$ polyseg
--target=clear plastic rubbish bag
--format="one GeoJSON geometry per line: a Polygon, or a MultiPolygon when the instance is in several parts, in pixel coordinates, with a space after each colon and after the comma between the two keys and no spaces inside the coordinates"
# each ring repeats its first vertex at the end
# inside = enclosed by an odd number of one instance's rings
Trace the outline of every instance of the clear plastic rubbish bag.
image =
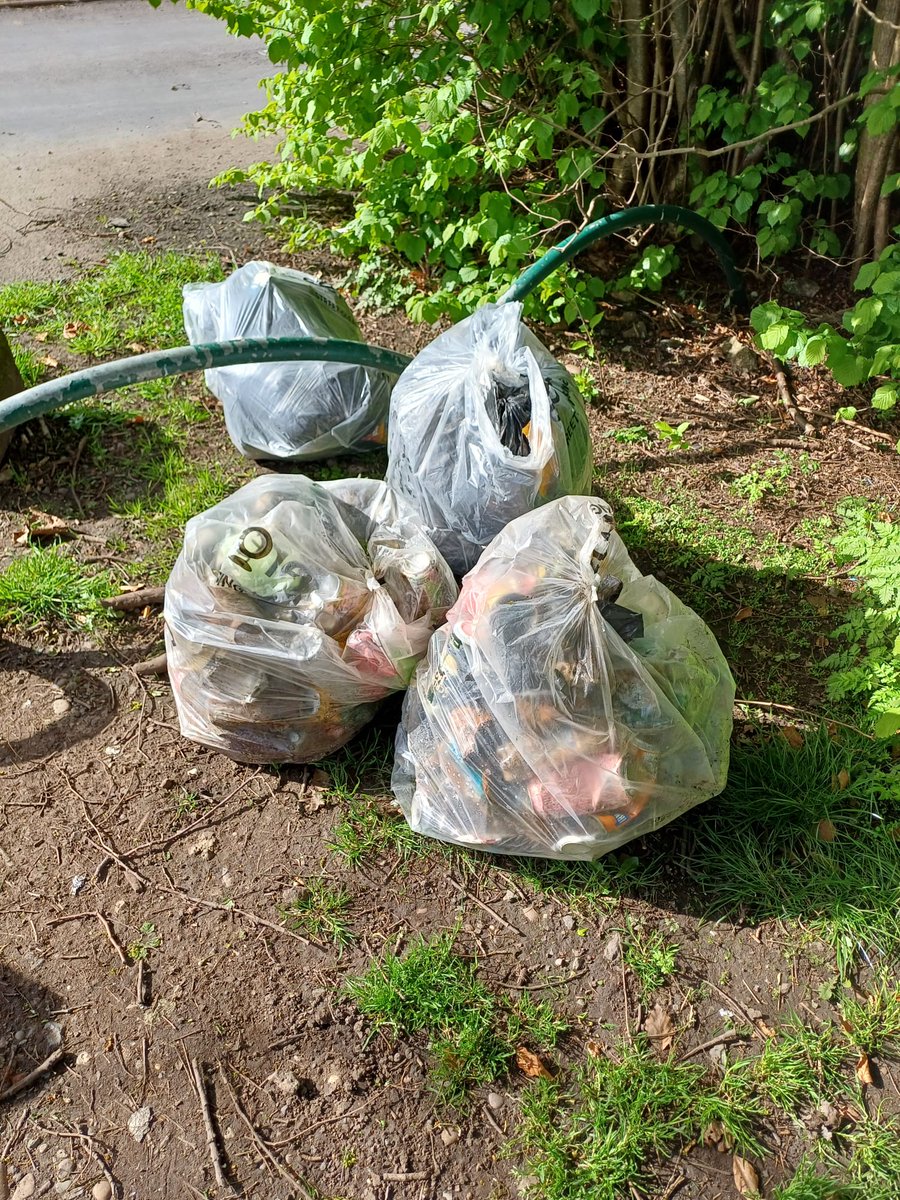
{"type": "Polygon", "coordinates": [[[583,400],[571,376],[521,321],[521,303],[487,304],[437,338],[413,359],[396,383],[390,405],[387,482],[410,499],[424,520],[425,528],[458,575],[473,567],[483,547],[511,520],[558,496],[590,492],[592,469],[591,446],[583,400]]]}
{"type": "Polygon", "coordinates": [[[571,860],[590,860],[664,824],[722,790],[726,779],[735,688],[728,666],[708,626],[653,577],[640,575],[614,530],[611,508],[602,500],[569,496],[516,519],[492,542],[463,583],[459,600],[433,638],[405,699],[392,783],[397,801],[413,829],[441,840],[499,853],[571,860]]]}
{"type": "MultiPolygon", "coordinates": [[[[208,388],[222,403],[227,430],[238,451],[253,459],[308,461],[335,455],[376,449],[385,446],[390,392],[395,376],[360,366],[323,362],[291,362],[238,365],[212,369],[204,373],[208,388]]],[[[345,300],[332,288],[303,273],[261,261],[251,261],[232,273],[223,283],[187,284],[183,290],[183,313],[186,332],[192,344],[236,338],[314,336],[362,342],[362,334],[345,300]]]]}
{"type": "Polygon", "coordinates": [[[407,686],[433,632],[458,594],[450,568],[421,530],[408,505],[380,481],[357,479],[318,483],[300,475],[273,474],[259,477],[216,506],[188,521],[182,550],[166,586],[165,614],[169,672],[183,735],[245,762],[312,762],[341,746],[372,717],[380,699],[407,686]]]}

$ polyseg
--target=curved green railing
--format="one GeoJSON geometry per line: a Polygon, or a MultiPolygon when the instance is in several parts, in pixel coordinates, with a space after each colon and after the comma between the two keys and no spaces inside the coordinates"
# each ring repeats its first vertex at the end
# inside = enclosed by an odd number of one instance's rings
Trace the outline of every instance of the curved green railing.
{"type": "MultiPolygon", "coordinates": [[[[67,404],[157,378],[220,367],[263,362],[322,361],[351,364],[399,375],[411,358],[394,351],[357,342],[335,339],[299,337],[240,339],[149,352],[135,357],[102,363],[38,385],[0,403],[0,434],[67,404]]],[[[728,242],[709,221],[690,210],[674,205],[646,205],[615,212],[590,224],[547,252],[524,272],[499,299],[499,303],[522,300],[559,267],[601,239],[620,230],[644,224],[669,223],[684,226],[700,236],[714,250],[731,289],[730,303],[746,308],[745,289],[728,242]]]]}

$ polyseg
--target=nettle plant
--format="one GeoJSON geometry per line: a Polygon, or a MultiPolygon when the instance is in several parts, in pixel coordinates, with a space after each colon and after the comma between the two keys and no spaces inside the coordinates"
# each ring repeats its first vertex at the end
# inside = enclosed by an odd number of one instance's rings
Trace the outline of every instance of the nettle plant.
{"type": "Polygon", "coordinates": [[[878,511],[858,502],[847,502],[840,511],[845,526],[834,544],[838,561],[856,564],[853,571],[863,587],[862,602],[848,609],[845,622],[833,633],[840,646],[822,665],[832,672],[828,681],[828,694],[836,699],[851,698],[865,703],[872,718],[876,736],[890,737],[900,731],[900,526],[891,513],[878,511]]]}
{"type": "MultiPolygon", "coordinates": [[[[900,243],[894,243],[884,250],[877,261],[863,265],[856,278],[854,287],[865,294],[843,317],[843,329],[839,330],[826,323],[811,328],[802,312],[771,302],[758,306],[752,311],[751,319],[759,345],[785,360],[792,360],[802,367],[813,367],[824,363],[839,384],[850,389],[874,380],[877,384],[871,402],[874,409],[885,412],[895,407],[900,393],[900,243]]],[[[837,419],[852,420],[857,414],[857,408],[848,404],[837,411],[837,419]]]]}

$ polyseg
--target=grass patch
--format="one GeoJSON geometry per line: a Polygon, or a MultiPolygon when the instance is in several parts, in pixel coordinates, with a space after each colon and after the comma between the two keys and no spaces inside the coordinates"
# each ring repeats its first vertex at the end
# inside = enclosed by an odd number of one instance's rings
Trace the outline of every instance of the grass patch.
{"type": "Polygon", "coordinates": [[[700,1137],[713,1122],[719,1122],[725,1135],[745,1154],[757,1154],[760,1150],[753,1133],[754,1122],[763,1114],[761,1104],[744,1087],[731,1088],[730,1076],[713,1083],[705,1066],[658,1059],[641,1036],[633,1044],[620,1046],[615,1058],[602,1054],[576,1066],[568,1083],[540,1079],[527,1089],[522,1098],[522,1123],[511,1148],[525,1157],[526,1177],[535,1181],[524,1188],[530,1200],[617,1200],[643,1188],[653,1195],[653,1162],[669,1155],[691,1139],[700,1137]]]}
{"type": "Polygon", "coordinates": [[[844,1000],[840,1007],[843,1027],[847,1037],[858,1049],[870,1055],[883,1055],[895,1057],[900,1051],[900,991],[897,986],[880,982],[864,1002],[851,998],[844,1000]]]}
{"type": "Polygon", "coordinates": [[[412,830],[400,814],[390,808],[383,797],[356,793],[345,799],[340,820],[334,826],[327,846],[353,866],[376,854],[391,850],[403,859],[426,856],[434,846],[412,830]]]}
{"type": "Polygon", "coordinates": [[[286,905],[279,907],[279,915],[289,929],[303,932],[314,938],[323,938],[340,947],[348,945],[355,937],[346,916],[352,901],[350,894],[345,890],[332,888],[324,879],[311,879],[306,882],[300,896],[286,905]]]}
{"type": "Polygon", "coordinates": [[[39,381],[43,372],[43,368],[36,355],[30,350],[13,341],[10,344],[14,362],[22,379],[24,389],[28,389],[36,385],[39,381]]]}
{"type": "Polygon", "coordinates": [[[69,625],[89,626],[105,612],[97,601],[112,592],[108,576],[102,572],[92,576],[85,575],[81,566],[57,547],[45,548],[34,547],[27,554],[14,558],[0,574],[0,622],[30,627],[55,619],[69,625]]]}
{"type": "Polygon", "coordinates": [[[858,954],[877,965],[891,962],[900,952],[900,768],[886,745],[843,730],[838,737],[821,728],[808,732],[797,749],[778,731],[752,744],[734,747],[728,784],[721,798],[697,809],[686,829],[688,849],[681,864],[685,874],[702,888],[713,915],[741,916],[752,921],[780,918],[800,919],[835,947],[839,971],[849,973],[858,954]]]}
{"type": "Polygon", "coordinates": [[[617,853],[613,853],[593,862],[562,862],[551,860],[516,858],[511,860],[520,879],[535,890],[558,898],[575,908],[610,907],[613,901],[624,894],[652,898],[658,887],[667,858],[662,852],[639,857],[634,852],[634,847],[630,846],[617,853]]]}
{"type": "Polygon", "coordinates": [[[489,1084],[509,1071],[518,1044],[526,1040],[540,1047],[552,1046],[564,1028],[547,1004],[530,1001],[518,1004],[496,997],[478,977],[476,964],[454,952],[454,935],[441,934],[428,941],[420,939],[403,958],[390,954],[372,966],[364,976],[349,980],[346,988],[363,1014],[395,1034],[426,1035],[431,1056],[431,1080],[443,1102],[457,1107],[464,1106],[469,1088],[489,1084]]]}
{"type": "Polygon", "coordinates": [[[749,1086],[771,1104],[789,1114],[795,1114],[800,1109],[827,1100],[831,1101],[847,1088],[843,1070],[848,1058],[848,1047],[838,1037],[834,1025],[827,1025],[814,1031],[795,1017],[778,1030],[777,1038],[769,1039],[760,1055],[737,1060],[730,1069],[736,1077],[746,1079],[749,1086]]]}
{"type": "Polygon", "coordinates": [[[801,1162],[791,1180],[774,1188],[772,1195],[774,1200],[868,1200],[865,1194],[857,1185],[842,1183],[820,1173],[820,1167],[807,1158],[801,1162]]]}
{"type": "Polygon", "coordinates": [[[221,264],[216,255],[190,256],[171,251],[153,255],[141,251],[116,254],[108,262],[72,281],[45,284],[15,283],[0,289],[0,321],[24,314],[28,319],[21,327],[31,333],[41,332],[56,340],[65,340],[73,352],[96,357],[128,352],[132,343],[147,350],[185,343],[180,294],[185,283],[223,279],[221,264]]]}
{"type": "Polygon", "coordinates": [[[674,973],[679,946],[667,941],[658,929],[647,930],[643,924],[629,922],[624,943],[623,956],[625,964],[632,972],[640,984],[643,998],[647,998],[654,992],[665,986],[674,973]]]}

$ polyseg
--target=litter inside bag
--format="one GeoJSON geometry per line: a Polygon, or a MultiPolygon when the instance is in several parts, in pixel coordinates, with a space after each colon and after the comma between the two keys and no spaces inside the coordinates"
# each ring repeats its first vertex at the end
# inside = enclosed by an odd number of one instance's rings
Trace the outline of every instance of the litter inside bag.
{"type": "Polygon", "coordinates": [[[405,688],[433,632],[458,594],[451,572],[404,502],[380,481],[353,479],[318,484],[301,475],[268,475],[256,479],[219,504],[187,522],[184,545],[166,587],[165,610],[169,671],[183,735],[245,762],[312,762],[341,746],[369,720],[386,694],[405,688]]]}
{"type": "Polygon", "coordinates": [[[391,397],[388,443],[388,483],[411,500],[423,519],[426,530],[458,575],[473,567],[482,549],[509,521],[558,496],[589,491],[592,469],[590,442],[583,401],[571,376],[521,322],[521,304],[487,304],[427,345],[400,376],[391,397]]]}
{"type": "Polygon", "coordinates": [[[568,496],[516,519],[495,539],[463,582],[460,597],[434,636],[405,699],[392,783],[397,801],[414,830],[445,841],[496,852],[561,859],[592,859],[660,826],[722,790],[727,772],[735,683],[709,627],[653,577],[640,574],[613,528],[612,511],[602,500],[568,496]]]}
{"type": "MultiPolygon", "coordinates": [[[[205,376],[208,387],[222,403],[226,425],[234,445],[249,458],[307,461],[337,454],[376,449],[385,445],[390,392],[395,377],[369,368],[328,362],[291,362],[238,365],[208,370],[205,376]]],[[[361,332],[347,304],[334,289],[301,272],[254,260],[237,270],[222,283],[186,285],[183,292],[183,314],[187,335],[193,344],[233,338],[311,336],[363,341],[361,332]]]]}

